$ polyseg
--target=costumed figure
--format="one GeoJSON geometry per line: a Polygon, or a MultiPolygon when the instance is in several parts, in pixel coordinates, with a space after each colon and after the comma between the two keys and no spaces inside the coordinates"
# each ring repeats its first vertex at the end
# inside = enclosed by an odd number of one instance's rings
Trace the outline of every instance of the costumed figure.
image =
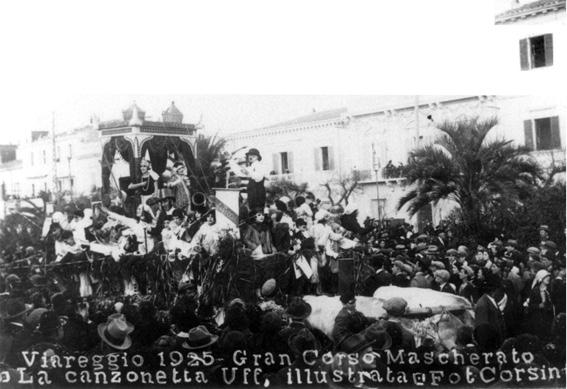
{"type": "Polygon", "coordinates": [[[241,167],[232,161],[231,166],[232,170],[238,174],[242,174],[249,178],[247,189],[247,194],[248,208],[251,210],[258,208],[264,208],[266,200],[266,193],[264,185],[265,179],[267,176],[267,172],[264,165],[261,162],[262,158],[258,150],[252,147],[246,154],[247,167],[241,167]]]}
{"type": "Polygon", "coordinates": [[[156,196],[158,192],[158,183],[159,175],[152,170],[151,169],[151,165],[149,161],[143,158],[140,163],[141,182],[137,183],[132,183],[127,186],[129,190],[133,191],[141,197],[141,203],[145,205],[148,199],[156,196]]]}
{"type": "Polygon", "coordinates": [[[173,166],[173,173],[170,180],[164,184],[164,186],[173,190],[175,198],[175,207],[182,210],[187,211],[191,203],[190,184],[189,178],[187,176],[187,168],[183,162],[176,162],[173,166]]]}

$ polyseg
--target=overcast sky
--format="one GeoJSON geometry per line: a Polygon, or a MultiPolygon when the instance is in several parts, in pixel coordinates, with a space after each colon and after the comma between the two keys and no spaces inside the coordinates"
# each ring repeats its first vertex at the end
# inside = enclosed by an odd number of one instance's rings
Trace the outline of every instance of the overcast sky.
{"type": "Polygon", "coordinates": [[[399,1],[291,0],[279,1],[251,0],[163,1],[115,0],[22,0],[0,2],[0,35],[2,59],[0,63],[0,143],[18,143],[34,130],[50,130],[52,111],[56,115],[55,126],[59,132],[89,123],[90,115],[96,114],[103,120],[120,118],[121,111],[134,100],[156,120],[173,99],[190,123],[202,116],[206,131],[223,133],[260,127],[318,111],[346,106],[351,111],[371,109],[413,100],[390,95],[564,94],[555,84],[540,81],[539,77],[528,78],[502,64],[517,65],[517,37],[504,42],[514,30],[494,26],[494,0],[409,0],[399,1]],[[512,52],[513,58],[502,57],[512,52]]]}

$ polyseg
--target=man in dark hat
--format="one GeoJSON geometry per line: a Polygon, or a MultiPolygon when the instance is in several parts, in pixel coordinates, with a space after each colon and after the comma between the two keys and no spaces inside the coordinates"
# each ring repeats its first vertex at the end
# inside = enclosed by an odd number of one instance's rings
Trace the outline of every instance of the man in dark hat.
{"type": "Polygon", "coordinates": [[[0,320],[3,324],[0,329],[0,362],[5,362],[13,366],[19,365],[21,356],[20,351],[24,350],[30,345],[30,331],[25,327],[24,322],[26,315],[31,309],[26,307],[22,300],[18,298],[7,298],[0,303],[0,320]]]}
{"type": "Polygon", "coordinates": [[[387,300],[383,303],[383,308],[387,314],[387,319],[383,326],[391,337],[393,342],[392,347],[393,350],[397,350],[402,349],[406,351],[414,351],[416,346],[414,337],[411,332],[401,325],[401,317],[405,314],[407,306],[407,302],[405,299],[398,297],[394,297],[387,300]]]}
{"type": "Polygon", "coordinates": [[[372,296],[379,287],[391,285],[393,281],[393,276],[391,273],[391,263],[390,259],[385,256],[381,254],[377,254],[375,258],[373,266],[377,271],[364,281],[364,296],[372,296]]]}
{"type": "Polygon", "coordinates": [[[427,257],[420,256],[417,259],[415,266],[415,273],[411,281],[410,286],[414,287],[430,289],[432,285],[432,276],[428,273],[430,261],[427,257]]]}
{"type": "Polygon", "coordinates": [[[287,341],[301,330],[305,328],[312,330],[306,319],[311,314],[312,308],[310,304],[306,302],[300,297],[294,297],[290,302],[284,314],[288,321],[288,325],[280,331],[280,335],[285,342],[287,341]]]}
{"type": "Polygon", "coordinates": [[[487,292],[481,296],[475,306],[475,327],[484,324],[490,324],[494,326],[497,336],[499,342],[497,346],[498,348],[506,336],[506,326],[503,314],[505,308],[507,297],[499,277],[492,277],[487,280],[487,292]]]}
{"type": "Polygon", "coordinates": [[[361,331],[368,325],[368,321],[363,314],[356,310],[356,300],[353,291],[347,291],[339,298],[343,304],[343,307],[336,316],[332,334],[332,338],[338,348],[343,341],[352,335],[361,331]]]}

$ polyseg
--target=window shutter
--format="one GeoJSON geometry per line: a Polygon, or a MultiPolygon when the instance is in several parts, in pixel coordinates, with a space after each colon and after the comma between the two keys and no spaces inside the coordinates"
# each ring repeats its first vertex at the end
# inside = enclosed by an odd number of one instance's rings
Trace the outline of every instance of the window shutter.
{"type": "Polygon", "coordinates": [[[533,128],[532,121],[532,120],[524,120],[524,126],[525,142],[525,146],[531,150],[534,150],[533,128]]]}
{"type": "Polygon", "coordinates": [[[293,173],[294,171],[294,165],[293,156],[293,152],[287,152],[288,160],[288,168],[290,173],[293,173]]]}
{"type": "Polygon", "coordinates": [[[528,51],[529,43],[528,45],[528,40],[527,38],[519,41],[520,53],[520,60],[521,70],[529,70],[529,59],[528,61],[529,55],[528,51]]]}
{"type": "Polygon", "coordinates": [[[318,147],[317,146],[314,150],[314,155],[315,169],[316,171],[320,171],[321,169],[321,149],[318,147]]]}
{"type": "Polygon", "coordinates": [[[551,128],[551,145],[553,149],[557,149],[561,148],[561,140],[559,124],[559,116],[555,116],[550,118],[551,128]]]}
{"type": "Polygon", "coordinates": [[[329,146],[328,149],[329,166],[329,170],[334,170],[335,168],[335,163],[334,156],[333,147],[329,146]]]}
{"type": "Polygon", "coordinates": [[[553,64],[553,35],[551,34],[545,34],[544,37],[545,62],[546,67],[547,66],[552,66],[553,64]]]}
{"type": "Polygon", "coordinates": [[[280,161],[280,155],[279,153],[275,153],[272,155],[273,161],[273,171],[277,172],[276,173],[276,174],[280,174],[280,167],[279,169],[280,161]]]}

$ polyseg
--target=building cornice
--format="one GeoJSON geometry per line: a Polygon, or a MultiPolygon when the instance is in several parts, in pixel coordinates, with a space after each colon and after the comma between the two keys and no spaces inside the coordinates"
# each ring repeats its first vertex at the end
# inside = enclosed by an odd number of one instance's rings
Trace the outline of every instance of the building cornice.
{"type": "Polygon", "coordinates": [[[542,1],[534,7],[530,7],[529,3],[524,6],[509,10],[496,15],[496,24],[501,24],[512,23],[521,20],[540,16],[551,13],[565,12],[566,4],[565,0],[556,0],[554,1],[542,1]]]}
{"type": "Polygon", "coordinates": [[[225,137],[230,141],[253,139],[253,138],[293,133],[328,127],[342,127],[348,122],[347,118],[340,118],[330,119],[319,121],[315,121],[299,125],[294,125],[278,127],[266,127],[229,134],[225,137]]]}

